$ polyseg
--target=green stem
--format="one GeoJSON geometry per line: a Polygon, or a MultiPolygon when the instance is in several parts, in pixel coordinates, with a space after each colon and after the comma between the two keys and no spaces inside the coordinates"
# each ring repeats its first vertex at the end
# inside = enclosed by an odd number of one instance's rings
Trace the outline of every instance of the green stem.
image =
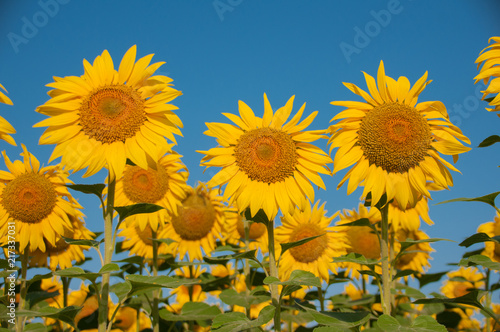
{"type": "Polygon", "coordinates": [[[318,293],[318,299],[320,303],[320,310],[322,311],[326,310],[324,308],[324,299],[322,287],[317,287],[318,293]]]}
{"type": "Polygon", "coordinates": [[[381,301],[383,313],[389,315],[391,314],[391,295],[390,290],[391,286],[390,275],[389,256],[388,235],[388,203],[381,210],[381,214],[382,218],[381,223],[381,242],[380,240],[382,267],[382,288],[381,301]]]}
{"type": "MultiPolygon", "coordinates": [[[[153,292],[153,305],[152,309],[153,323],[153,332],[159,332],[159,298],[160,290],[156,288],[153,292]]],[[[153,275],[155,278],[158,274],[158,242],[156,241],[157,237],[156,231],[152,231],[153,247],[153,275]]]]}
{"type": "MultiPolygon", "coordinates": [[[[490,308],[491,306],[491,296],[489,288],[490,274],[490,269],[486,268],[485,288],[486,292],[487,292],[485,298],[485,304],[486,308],[490,308]]],[[[489,317],[486,316],[486,331],[492,331],[492,329],[490,327],[490,321],[489,317]]]]}
{"type": "MultiPolygon", "coordinates": [[[[114,251],[113,242],[113,222],[114,200],[116,179],[111,180],[110,175],[108,175],[108,190],[104,222],[105,226],[104,231],[104,265],[111,263],[113,251],[114,251]]],[[[108,304],[110,273],[105,273],[102,277],[100,304],[99,303],[98,326],[98,332],[105,332],[107,328],[108,304]]]]}
{"type": "MultiPolygon", "coordinates": [[[[269,245],[269,264],[270,276],[274,277],[279,279],[278,268],[276,261],[275,252],[274,229],[274,221],[270,220],[267,225],[269,245]]],[[[274,328],[276,332],[281,332],[281,325],[280,310],[281,312],[279,294],[278,290],[278,286],[271,284],[270,287],[272,299],[272,302],[276,309],[274,317],[274,328]]]]}
{"type": "MultiPolygon", "coordinates": [[[[20,295],[20,299],[18,309],[20,311],[25,310],[27,291],[27,284],[26,280],[27,278],[28,260],[29,256],[28,255],[28,246],[24,251],[24,252],[21,256],[21,278],[20,295]]],[[[20,332],[24,331],[24,326],[26,318],[25,316],[21,316],[23,317],[18,317],[18,321],[16,327],[16,331],[20,332]]]]}
{"type": "MultiPolygon", "coordinates": [[[[250,279],[250,268],[249,264],[248,259],[243,259],[244,266],[245,288],[245,293],[248,298],[250,295],[250,286],[251,288],[250,279]]],[[[248,251],[249,249],[249,234],[250,228],[249,221],[245,218],[243,217],[244,228],[245,238],[244,237],[245,245],[245,250],[248,251]]],[[[250,313],[251,307],[249,304],[245,309],[246,311],[246,315],[249,319],[251,318],[250,313]]]]}

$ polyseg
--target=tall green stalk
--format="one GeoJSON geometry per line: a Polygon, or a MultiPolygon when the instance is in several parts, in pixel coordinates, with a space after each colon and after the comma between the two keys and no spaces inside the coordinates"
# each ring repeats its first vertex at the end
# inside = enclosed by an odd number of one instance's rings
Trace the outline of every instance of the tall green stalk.
{"type": "MultiPolygon", "coordinates": [[[[275,251],[274,230],[274,221],[270,220],[267,225],[269,245],[269,264],[270,276],[274,277],[279,279],[278,271],[278,267],[276,263],[275,251]]],[[[275,307],[274,324],[274,328],[276,332],[281,332],[281,321],[280,312],[281,310],[279,298],[278,286],[271,284],[270,287],[271,292],[272,302],[275,307]]]]}
{"type": "MultiPolygon", "coordinates": [[[[105,211],[104,222],[105,226],[104,231],[104,265],[111,263],[112,255],[114,251],[113,240],[113,220],[114,202],[116,179],[111,180],[110,175],[108,175],[108,188],[107,201],[105,211]]],[[[108,305],[110,273],[105,273],[102,277],[98,318],[98,332],[105,332],[107,329],[108,305]]]]}
{"type": "MultiPolygon", "coordinates": [[[[152,310],[153,322],[153,332],[159,332],[159,298],[160,290],[156,288],[153,292],[153,306],[152,310]]],[[[157,233],[154,231],[152,231],[153,247],[153,275],[155,278],[158,274],[158,242],[156,241],[157,237],[157,233]]]]}
{"type": "MultiPolygon", "coordinates": [[[[24,251],[24,252],[21,256],[21,262],[22,266],[21,275],[20,297],[18,309],[20,311],[25,310],[27,291],[27,285],[26,281],[27,277],[28,259],[28,253],[29,251],[27,246],[24,251]]],[[[20,332],[24,331],[24,326],[26,318],[25,316],[19,316],[17,320],[16,329],[17,332],[20,332]]]]}
{"type": "Polygon", "coordinates": [[[380,209],[382,218],[381,223],[381,236],[380,240],[382,267],[382,288],[381,301],[383,313],[389,315],[391,314],[391,295],[390,291],[391,287],[391,280],[389,261],[389,256],[388,215],[388,204],[384,204],[386,205],[380,209]]]}
{"type": "MultiPolygon", "coordinates": [[[[251,286],[250,279],[250,268],[249,264],[248,259],[243,259],[244,266],[245,288],[245,293],[248,298],[250,295],[250,290],[251,286]]],[[[248,251],[249,249],[249,242],[250,222],[245,218],[243,218],[244,228],[245,238],[244,236],[245,246],[245,250],[248,251]]],[[[248,305],[245,309],[247,318],[251,318],[250,312],[251,308],[251,305],[248,305]]]]}

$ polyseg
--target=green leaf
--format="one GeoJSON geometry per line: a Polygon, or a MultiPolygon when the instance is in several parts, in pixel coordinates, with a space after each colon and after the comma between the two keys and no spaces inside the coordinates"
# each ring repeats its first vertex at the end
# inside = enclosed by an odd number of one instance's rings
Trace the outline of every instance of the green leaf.
{"type": "Polygon", "coordinates": [[[394,276],[392,280],[397,280],[397,279],[411,275],[414,275],[418,273],[418,271],[412,270],[406,269],[408,270],[404,270],[397,272],[394,276]]]}
{"type": "Polygon", "coordinates": [[[289,279],[286,281],[280,281],[275,278],[271,277],[267,277],[264,279],[264,283],[267,284],[289,285],[300,286],[308,286],[321,287],[320,279],[310,272],[301,270],[294,270],[290,275],[289,279]]]}
{"type": "Polygon", "coordinates": [[[484,308],[480,302],[480,298],[484,296],[488,292],[478,290],[474,290],[461,297],[453,298],[436,298],[420,299],[413,302],[415,304],[439,303],[448,304],[465,304],[469,305],[474,306],[484,311],[484,308]]]}
{"type": "Polygon", "coordinates": [[[267,226],[269,223],[270,222],[268,217],[265,212],[261,209],[256,213],[254,217],[251,216],[250,210],[251,209],[247,208],[244,213],[245,214],[245,218],[250,221],[261,223],[267,226]]]}
{"type": "Polygon", "coordinates": [[[322,326],[324,327],[320,327],[314,328],[313,332],[345,332],[345,329],[338,328],[330,326],[322,326]]]}
{"type": "Polygon", "coordinates": [[[239,293],[232,289],[228,289],[221,292],[219,296],[219,299],[226,304],[231,305],[237,305],[243,307],[248,307],[251,305],[258,304],[270,300],[271,298],[267,291],[262,287],[258,287],[253,290],[248,296],[243,292],[239,293]]]}
{"type": "Polygon", "coordinates": [[[31,291],[31,290],[27,293],[26,300],[27,304],[26,308],[31,308],[36,304],[40,302],[54,297],[58,295],[59,295],[59,291],[48,292],[46,291],[31,291]]]}
{"type": "Polygon", "coordinates": [[[323,325],[332,326],[338,328],[342,328],[346,329],[355,327],[361,325],[365,323],[370,319],[371,315],[369,312],[361,312],[363,311],[355,312],[319,312],[314,309],[305,306],[297,303],[296,304],[298,307],[312,315],[312,316],[316,322],[323,325]]]}
{"type": "Polygon", "coordinates": [[[164,207],[155,204],[147,203],[140,203],[131,205],[127,206],[115,207],[113,208],[118,212],[119,216],[119,222],[123,221],[125,219],[130,216],[138,214],[149,213],[153,213],[158,211],[162,209],[164,209],[164,207]]]}
{"type": "Polygon", "coordinates": [[[232,312],[221,314],[215,317],[212,324],[212,331],[223,332],[239,332],[266,324],[273,318],[275,310],[275,306],[270,305],[263,308],[259,314],[258,318],[254,320],[250,321],[243,313],[232,312]]]}
{"type": "Polygon", "coordinates": [[[466,201],[475,201],[487,203],[496,209],[495,201],[496,197],[500,194],[500,192],[496,192],[484,196],[473,198],[458,198],[450,200],[445,201],[435,204],[436,205],[453,202],[466,201]]]}
{"type": "Polygon", "coordinates": [[[130,291],[130,295],[138,294],[137,293],[159,288],[176,288],[180,286],[185,285],[185,286],[199,284],[199,279],[188,279],[176,277],[162,276],[155,276],[129,275],[124,278],[132,284],[132,290],[130,291]]]}
{"type": "Polygon", "coordinates": [[[77,313],[80,311],[81,307],[74,306],[70,306],[63,308],[56,308],[47,306],[41,308],[36,311],[26,310],[20,310],[16,312],[16,316],[23,317],[47,317],[62,321],[67,323],[73,327],[75,327],[74,323],[74,319],[77,313]]]}
{"type": "Polygon", "coordinates": [[[204,261],[210,264],[217,264],[226,265],[230,260],[235,259],[249,259],[254,261],[259,262],[255,256],[256,250],[251,250],[241,253],[237,253],[228,255],[224,255],[213,257],[203,257],[204,261]]]}
{"type": "Polygon", "coordinates": [[[120,267],[116,264],[114,263],[110,263],[105,265],[99,270],[99,274],[109,273],[117,271],[120,271],[120,267]]]}
{"type": "Polygon", "coordinates": [[[106,185],[101,183],[97,183],[99,184],[83,184],[65,185],[69,188],[73,190],[81,192],[87,194],[93,194],[99,197],[99,198],[102,202],[102,195],[104,188],[105,190],[106,185]]]}
{"type": "Polygon", "coordinates": [[[322,234],[314,236],[313,236],[301,239],[301,240],[296,241],[288,243],[280,243],[281,247],[281,255],[289,249],[299,246],[303,244],[311,241],[321,236],[325,235],[326,234],[322,234]]]}
{"type": "Polygon", "coordinates": [[[164,243],[168,245],[173,244],[171,243],[178,242],[169,238],[164,238],[166,239],[152,239],[153,242],[164,243]]]}
{"type": "Polygon", "coordinates": [[[421,291],[411,287],[403,285],[397,285],[396,289],[402,289],[405,291],[404,294],[409,297],[417,299],[421,299],[426,297],[421,291]]]}
{"type": "Polygon", "coordinates": [[[446,328],[438,323],[435,319],[430,316],[423,315],[419,316],[412,322],[410,326],[402,326],[399,321],[395,318],[385,314],[384,314],[379,317],[376,323],[379,329],[383,331],[390,331],[413,332],[447,332],[446,328]]]}
{"type": "Polygon", "coordinates": [[[416,244],[423,243],[430,243],[434,242],[443,241],[455,242],[455,241],[447,239],[439,238],[429,238],[431,239],[413,240],[409,239],[400,242],[401,246],[400,253],[407,249],[408,248],[416,244]]]}
{"type": "Polygon", "coordinates": [[[79,245],[93,247],[97,248],[101,242],[99,241],[87,239],[74,239],[61,236],[66,243],[70,245],[79,245]]]}
{"type": "Polygon", "coordinates": [[[478,146],[479,147],[486,147],[494,144],[500,142],[500,136],[496,135],[492,135],[482,141],[478,146]]]}
{"type": "Polygon", "coordinates": [[[32,323],[24,326],[23,331],[24,332],[47,332],[47,328],[41,323],[32,323]]]}
{"type": "Polygon", "coordinates": [[[102,274],[111,272],[115,271],[119,271],[118,264],[111,263],[104,266],[98,273],[84,271],[81,267],[72,267],[65,269],[52,272],[52,274],[58,276],[63,277],[74,278],[78,278],[82,280],[89,280],[93,283],[95,283],[96,279],[103,275],[102,274]]]}
{"type": "Polygon", "coordinates": [[[459,246],[468,247],[469,247],[474,244],[479,243],[490,242],[500,243],[500,236],[491,237],[485,233],[478,233],[469,237],[465,240],[459,244],[459,246]]]}
{"type": "Polygon", "coordinates": [[[479,265],[492,270],[500,271],[500,263],[496,262],[493,262],[489,257],[482,255],[474,255],[467,258],[461,259],[459,263],[459,266],[472,266],[479,265]]]}
{"type": "Polygon", "coordinates": [[[338,263],[344,262],[355,263],[363,265],[375,265],[379,263],[379,260],[369,259],[365,258],[363,255],[356,253],[350,253],[348,254],[343,256],[335,257],[333,258],[333,262],[338,263]]]}
{"type": "Polygon", "coordinates": [[[160,311],[160,317],[167,321],[191,321],[212,320],[216,316],[221,314],[221,310],[216,306],[210,306],[209,304],[201,302],[186,302],[183,306],[179,315],[175,314],[164,309],[160,311]]]}
{"type": "Polygon", "coordinates": [[[431,283],[439,281],[442,277],[448,273],[450,271],[444,271],[446,272],[432,273],[433,274],[429,273],[423,274],[420,276],[417,275],[417,278],[419,282],[419,287],[421,288],[426,285],[431,283]]]}
{"type": "Polygon", "coordinates": [[[142,257],[138,256],[131,256],[133,257],[128,257],[124,259],[116,261],[112,261],[115,263],[124,263],[141,265],[141,264],[144,260],[142,257]]]}
{"type": "Polygon", "coordinates": [[[126,299],[128,294],[130,293],[132,289],[132,285],[130,281],[126,281],[120,283],[114,284],[110,286],[110,291],[115,294],[118,298],[119,302],[121,302],[125,299],[126,299]]]}

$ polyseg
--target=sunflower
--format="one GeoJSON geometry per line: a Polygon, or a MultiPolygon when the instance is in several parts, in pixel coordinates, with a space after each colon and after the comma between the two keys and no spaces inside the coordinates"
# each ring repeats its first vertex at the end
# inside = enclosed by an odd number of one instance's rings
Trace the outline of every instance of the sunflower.
{"type": "MultiPolygon", "coordinates": [[[[87,250],[91,247],[82,245],[69,245],[63,238],[59,236],[54,246],[45,239],[46,250],[43,253],[40,249],[30,252],[29,266],[47,267],[47,259],[51,260],[48,266],[54,272],[57,268],[62,269],[72,267],[72,261],[79,263],[85,261],[85,256],[82,250],[87,250]]],[[[65,228],[63,236],[67,238],[78,240],[87,240],[95,238],[95,234],[86,228],[82,219],[85,216],[77,209],[77,218],[71,215],[68,215],[73,227],[70,229],[65,228]]]]}
{"type": "Polygon", "coordinates": [[[392,227],[393,231],[397,232],[401,229],[411,231],[417,231],[420,227],[420,218],[429,225],[433,225],[434,223],[429,216],[428,197],[421,197],[421,199],[417,201],[416,205],[413,207],[408,207],[404,210],[400,208],[398,204],[394,201],[388,205],[388,211],[389,223],[392,227]]]}
{"type": "MultiPolygon", "coordinates": [[[[19,252],[23,253],[28,244],[30,250],[46,251],[46,242],[55,247],[58,239],[65,233],[65,229],[72,230],[73,226],[70,217],[77,219],[78,215],[77,209],[82,208],[71,196],[65,184],[69,184],[68,173],[57,166],[48,166],[40,168],[40,164],[36,157],[29,153],[23,143],[23,161],[19,160],[11,162],[6,153],[2,152],[7,167],[10,172],[0,170],[0,234],[6,235],[15,225],[16,239],[19,243],[19,252]]],[[[2,241],[7,241],[8,236],[2,236],[2,241]]]]}
{"type": "Polygon", "coordinates": [[[446,280],[441,288],[441,293],[445,296],[449,298],[455,298],[463,296],[467,294],[471,291],[475,289],[480,289],[484,287],[484,276],[477,268],[473,267],[461,267],[456,271],[454,271],[447,273],[448,280],[446,280]]]}
{"type": "Polygon", "coordinates": [[[330,273],[336,271],[337,264],[332,263],[332,257],[344,256],[347,252],[347,246],[342,233],[336,232],[334,227],[329,227],[330,223],[338,214],[337,213],[329,217],[326,216],[327,211],[324,209],[325,203],[319,206],[319,200],[312,208],[308,203],[303,211],[296,209],[292,215],[286,214],[282,219],[282,225],[276,228],[275,237],[277,243],[288,243],[298,241],[308,237],[323,235],[315,239],[296,247],[290,249],[283,253],[280,259],[280,267],[279,271],[281,280],[288,280],[291,272],[295,270],[305,270],[328,282],[330,273]]]}
{"type": "MultiPolygon", "coordinates": [[[[405,250],[403,255],[400,256],[396,263],[396,268],[400,270],[405,270],[407,269],[417,271],[423,273],[426,269],[430,267],[430,253],[434,251],[428,242],[421,242],[423,243],[418,243],[411,246],[405,250]]],[[[399,242],[406,241],[407,239],[416,240],[416,241],[429,239],[429,236],[420,230],[408,230],[400,228],[395,235],[397,241],[395,245],[395,249],[398,253],[400,249],[399,242]]]]}
{"type": "MultiPolygon", "coordinates": [[[[10,134],[14,134],[17,132],[16,131],[9,122],[8,122],[2,117],[0,117],[0,139],[4,140],[10,144],[16,146],[15,140],[10,136],[8,135],[10,134]]],[[[2,88],[5,92],[7,92],[5,88],[0,84],[0,103],[8,104],[9,105],[13,105],[12,101],[2,92],[2,88]]]]}
{"type": "MultiPolygon", "coordinates": [[[[487,95],[493,94],[492,100],[488,102],[493,108],[487,108],[488,111],[500,111],[500,53],[499,55],[500,47],[500,37],[491,37],[488,42],[489,44],[493,39],[493,43],[482,50],[479,56],[475,61],[478,65],[478,71],[481,66],[480,73],[474,78],[476,83],[483,79],[484,84],[489,84],[486,89],[487,90],[482,91],[483,95],[481,99],[485,99],[487,95]]],[[[498,115],[500,118],[500,112],[498,115]]]]}
{"type": "MultiPolygon", "coordinates": [[[[223,233],[225,234],[225,238],[228,243],[245,247],[245,238],[244,217],[238,213],[238,209],[233,207],[225,211],[225,217],[226,221],[223,228],[223,233]]],[[[255,222],[249,221],[249,232],[248,236],[249,240],[249,244],[247,250],[259,250],[263,253],[268,252],[268,237],[267,228],[264,224],[255,222]]]]}
{"type": "Polygon", "coordinates": [[[179,254],[181,260],[188,254],[190,260],[201,260],[203,256],[202,249],[207,256],[215,249],[216,239],[222,240],[221,231],[224,220],[224,206],[222,202],[222,197],[218,196],[216,190],[208,189],[205,185],[200,183],[196,188],[188,186],[186,198],[182,202],[178,209],[178,215],[173,216],[170,223],[166,225],[166,233],[165,237],[176,241],[170,245],[174,255],[179,254]]]}
{"type": "Polygon", "coordinates": [[[160,225],[170,220],[172,214],[177,215],[177,207],[186,196],[186,181],[188,177],[187,169],[180,159],[182,156],[171,150],[171,145],[166,145],[159,148],[158,164],[153,168],[144,169],[138,166],[126,165],[123,175],[116,183],[115,200],[114,202],[115,206],[126,206],[138,203],[152,203],[166,208],[153,213],[141,214],[134,215],[125,219],[127,226],[138,227],[140,231],[144,231],[148,224],[152,230],[157,231],[160,225]]]}
{"type": "MultiPolygon", "coordinates": [[[[179,314],[184,304],[188,302],[204,302],[207,297],[206,293],[202,291],[202,286],[197,284],[190,286],[180,286],[171,291],[171,296],[176,295],[175,302],[170,304],[167,308],[168,310],[179,314]]],[[[176,275],[179,276],[190,279],[199,278],[201,274],[207,271],[199,266],[185,266],[176,270],[176,275]]]]}
{"type": "MultiPolygon", "coordinates": [[[[127,332],[133,332],[137,331],[137,310],[133,308],[125,306],[123,306],[118,309],[117,313],[114,318],[112,326],[120,331],[127,332]]],[[[151,329],[152,327],[151,319],[147,316],[145,312],[140,311],[139,316],[139,331],[142,331],[146,329],[151,329]]],[[[114,305],[109,308],[110,316],[115,310],[117,305],[112,304],[114,305]]]]}
{"type": "MultiPolygon", "coordinates": [[[[358,253],[369,259],[377,260],[381,258],[380,242],[377,234],[369,226],[342,226],[342,225],[364,218],[368,219],[372,225],[381,221],[381,215],[378,209],[374,208],[368,210],[364,205],[360,204],[358,213],[355,209],[351,211],[345,210],[340,215],[340,220],[336,224],[336,230],[347,240],[347,253],[358,253]]],[[[352,278],[357,278],[361,275],[358,270],[368,270],[369,268],[356,263],[342,263],[341,266],[346,268],[348,273],[350,273],[352,278]]],[[[378,264],[374,267],[378,273],[382,272],[378,264]]]]}
{"type": "Polygon", "coordinates": [[[49,279],[41,279],[40,289],[44,291],[49,293],[53,293],[53,297],[51,297],[45,300],[49,305],[58,308],[63,308],[63,286],[59,276],[54,276],[49,279]]]}
{"type": "MultiPolygon", "coordinates": [[[[496,215],[493,220],[495,221],[482,224],[478,227],[477,232],[480,233],[486,233],[489,237],[500,236],[500,214],[498,211],[496,215]]],[[[494,261],[500,262],[500,244],[490,241],[484,243],[486,249],[481,253],[489,257],[494,261]]]]}
{"type": "Polygon", "coordinates": [[[204,154],[201,165],[209,167],[214,166],[223,168],[206,184],[210,187],[221,186],[227,183],[224,193],[224,199],[231,199],[230,204],[236,203],[240,213],[250,207],[252,217],[262,208],[269,219],[274,219],[279,207],[283,213],[293,213],[295,204],[302,210],[306,204],[306,197],[314,202],[314,190],[309,181],[325,190],[325,185],[318,173],[329,174],[326,164],[332,162],[330,157],[319,148],[309,143],[323,137],[324,131],[303,131],[315,118],[317,111],[298,123],[304,111],[305,103],[289,122],[285,124],[292,110],[294,95],[289,99],[285,106],[277,110],[274,114],[266,95],[264,93],[264,113],[263,118],[256,117],[251,108],[239,100],[239,117],[233,114],[222,113],[237,125],[207,122],[208,129],[205,134],[216,138],[220,146],[206,151],[198,151],[204,154]]]}
{"type": "Polygon", "coordinates": [[[341,120],[329,128],[331,135],[329,140],[330,150],[338,148],[334,160],[334,173],[353,165],[338,185],[339,189],[349,179],[347,190],[349,195],[360,185],[364,186],[363,199],[371,192],[371,205],[375,205],[385,192],[388,201],[394,199],[402,210],[415,206],[421,195],[431,198],[426,186],[426,182],[435,182],[444,188],[454,185],[449,169],[459,171],[438,154],[452,155],[455,162],[458,158],[458,154],[469,151],[459,140],[470,143],[469,139],[455,126],[449,120],[445,106],[439,101],[424,102],[417,104],[418,96],[430,81],[427,81],[427,71],[411,89],[407,77],[400,77],[397,81],[385,75],[383,62],[381,61],[378,72],[376,84],[374,77],[364,73],[370,94],[350,83],[343,83],[346,87],[356,94],[364,98],[366,102],[347,101],[333,101],[333,105],[348,107],[331,120],[341,120]]]}
{"type": "Polygon", "coordinates": [[[143,169],[154,166],[158,158],[158,149],[166,143],[165,137],[175,143],[174,134],[181,135],[182,122],[172,111],[178,108],[168,103],[182,93],[170,87],[172,79],[162,75],[151,76],[164,62],[150,64],[153,54],[148,55],[136,61],[136,46],[134,45],[125,54],[120,64],[118,71],[114,69],[113,61],[107,50],[95,59],[92,66],[87,60],[83,61],[85,72],[83,76],[54,77],[55,82],[46,85],[54,89],[49,92],[51,99],[37,108],[37,112],[51,117],[38,123],[34,127],[48,127],[40,138],[40,144],[57,144],[49,160],[61,157],[61,163],[67,166],[69,170],[77,171],[88,167],[84,176],[91,176],[106,166],[109,170],[111,179],[122,177],[127,158],[143,169]]]}
{"type": "MultiPolygon", "coordinates": [[[[136,255],[144,258],[149,263],[153,258],[153,251],[152,228],[147,224],[143,230],[140,229],[139,224],[128,224],[122,223],[120,226],[120,231],[119,236],[126,238],[122,243],[122,250],[129,252],[129,255],[136,255]]],[[[166,243],[158,243],[157,250],[159,255],[164,254],[171,253],[171,251],[166,243]]],[[[156,239],[164,239],[168,238],[165,226],[160,226],[157,230],[156,239]]],[[[159,259],[158,263],[159,265],[163,262],[159,259]]]]}

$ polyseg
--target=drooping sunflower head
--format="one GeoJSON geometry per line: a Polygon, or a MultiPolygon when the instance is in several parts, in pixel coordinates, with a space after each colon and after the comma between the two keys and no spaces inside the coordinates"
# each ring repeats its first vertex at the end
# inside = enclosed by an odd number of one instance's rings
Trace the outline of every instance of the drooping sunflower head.
{"type": "MultiPolygon", "coordinates": [[[[482,224],[478,227],[477,232],[480,233],[485,233],[491,237],[500,236],[500,213],[497,212],[496,216],[494,217],[494,221],[482,224]]],[[[494,262],[500,262],[500,244],[490,241],[484,243],[486,249],[481,253],[491,258],[494,262]]]]}
{"type": "Polygon", "coordinates": [[[429,216],[428,197],[421,197],[421,199],[417,201],[416,205],[413,207],[408,206],[406,209],[402,210],[399,206],[395,201],[389,204],[388,213],[389,218],[389,222],[393,230],[393,231],[397,232],[401,229],[408,231],[417,231],[420,227],[420,218],[429,225],[433,225],[434,223],[429,216]]]}
{"type": "MultiPolygon", "coordinates": [[[[38,249],[42,252],[46,252],[46,242],[54,246],[61,235],[65,235],[65,229],[72,232],[73,228],[70,218],[78,219],[79,215],[78,209],[83,208],[71,196],[65,184],[69,184],[68,173],[57,166],[40,167],[39,161],[23,146],[23,161],[19,160],[11,162],[5,152],[2,153],[9,172],[4,171],[0,172],[0,232],[8,235],[8,229],[14,221],[20,253],[23,253],[28,244],[30,250],[34,251],[38,249]]],[[[6,237],[2,241],[6,242],[6,237]]]]}
{"type": "Polygon", "coordinates": [[[248,246],[247,250],[253,250],[257,249],[264,253],[268,252],[268,239],[267,228],[264,224],[256,222],[248,221],[239,213],[237,207],[231,207],[225,210],[225,222],[223,228],[224,237],[227,243],[239,245],[243,247],[245,246],[245,238],[246,234],[245,225],[245,221],[248,228],[248,246]]]}
{"type": "Polygon", "coordinates": [[[161,156],[155,168],[144,169],[138,166],[126,165],[123,176],[117,180],[116,184],[115,201],[115,206],[125,206],[140,203],[152,203],[166,208],[153,213],[133,215],[124,221],[129,225],[137,226],[143,231],[148,224],[155,231],[166,222],[169,222],[172,216],[177,214],[177,207],[186,196],[188,172],[186,167],[181,161],[182,156],[171,150],[171,145],[167,145],[160,149],[161,156]]]}
{"type": "Polygon", "coordinates": [[[165,137],[175,143],[174,134],[180,135],[181,121],[172,111],[178,108],[168,103],[182,93],[171,87],[171,79],[162,75],[153,75],[163,62],[150,64],[153,55],[148,55],[136,61],[136,45],[125,53],[118,70],[115,70],[112,59],[107,50],[95,59],[92,66],[86,59],[83,63],[85,72],[82,76],[55,77],[55,82],[46,85],[54,89],[49,92],[50,100],[38,107],[36,111],[51,117],[38,123],[34,127],[48,127],[40,139],[40,144],[57,144],[49,160],[61,157],[61,163],[67,166],[69,170],[77,171],[88,167],[84,176],[89,176],[96,173],[104,167],[109,168],[110,178],[121,177],[126,163],[127,158],[142,168],[155,167],[158,160],[158,151],[166,142],[165,137]]]}
{"type": "Polygon", "coordinates": [[[280,270],[282,280],[287,280],[291,272],[298,269],[308,271],[328,282],[330,273],[336,271],[336,265],[331,262],[333,257],[341,256],[347,254],[347,244],[342,233],[336,232],[334,227],[330,227],[330,223],[339,213],[326,217],[327,211],[324,209],[325,203],[319,206],[319,200],[312,208],[309,204],[304,211],[297,210],[291,215],[287,214],[282,219],[282,225],[276,228],[276,243],[286,243],[298,241],[309,237],[320,236],[299,246],[290,249],[284,252],[280,260],[280,270]]]}
{"type": "MultiPolygon", "coordinates": [[[[2,117],[0,117],[0,139],[4,140],[10,144],[16,146],[15,140],[8,134],[13,134],[17,133],[13,126],[2,117]]],[[[2,92],[3,89],[6,93],[7,92],[5,88],[0,84],[0,103],[3,103],[9,105],[13,105],[12,101],[2,92]]]]}
{"type": "Polygon", "coordinates": [[[181,261],[186,254],[189,254],[189,260],[201,260],[203,255],[202,248],[206,256],[209,255],[215,248],[216,239],[222,239],[221,231],[224,220],[224,207],[222,197],[217,195],[217,190],[209,189],[203,184],[200,183],[196,188],[188,187],[187,189],[186,196],[178,208],[178,214],[172,217],[170,222],[166,227],[166,237],[175,241],[172,245],[172,249],[175,255],[179,254],[181,261]]]}
{"type": "Polygon", "coordinates": [[[293,213],[294,207],[304,208],[307,200],[314,201],[314,190],[310,182],[324,189],[324,184],[318,173],[329,174],[326,164],[331,163],[330,157],[319,148],[309,143],[322,137],[323,131],[304,131],[317,115],[316,111],[299,123],[306,104],[301,107],[296,115],[286,124],[292,110],[294,97],[290,98],[284,107],[277,110],[274,114],[266,95],[264,93],[264,116],[260,118],[255,116],[251,108],[239,100],[239,116],[223,112],[234,124],[216,123],[207,123],[208,129],[205,134],[216,138],[220,146],[206,151],[198,151],[204,154],[201,165],[209,167],[223,167],[207,184],[210,188],[227,184],[224,193],[224,198],[237,205],[239,213],[250,207],[252,217],[262,208],[270,220],[277,215],[279,208],[284,213],[293,213]]]}
{"type": "Polygon", "coordinates": [[[341,120],[329,128],[331,136],[329,140],[330,150],[338,148],[334,160],[334,173],[353,165],[341,181],[339,187],[349,179],[347,191],[351,193],[360,185],[364,186],[363,198],[371,192],[373,207],[385,192],[388,201],[394,199],[401,209],[414,206],[422,195],[431,197],[426,187],[426,182],[435,182],[444,189],[454,184],[448,169],[459,171],[438,154],[453,155],[455,162],[459,154],[471,150],[458,140],[471,144],[470,140],[455,126],[449,120],[445,106],[440,101],[417,103],[419,95],[430,81],[427,81],[427,71],[410,90],[410,83],[406,77],[400,77],[397,81],[386,75],[382,61],[378,69],[377,81],[371,76],[364,73],[370,94],[351,83],[343,83],[348,89],[365,99],[365,102],[347,101],[332,102],[333,105],[348,107],[331,120],[341,120]]]}
{"type": "MultiPolygon", "coordinates": [[[[491,101],[489,98],[489,105],[494,107],[492,108],[485,108],[489,111],[500,111],[500,75],[499,71],[500,61],[500,57],[499,53],[500,47],[500,37],[496,36],[489,39],[488,43],[491,43],[491,44],[482,50],[479,56],[475,61],[478,65],[478,71],[481,66],[480,73],[474,78],[476,83],[483,80],[484,84],[488,84],[486,90],[482,91],[483,94],[482,99],[484,100],[487,96],[491,95],[491,101]],[[493,40],[493,43],[490,42],[493,40]]],[[[496,114],[500,117],[500,113],[496,114]]]]}

